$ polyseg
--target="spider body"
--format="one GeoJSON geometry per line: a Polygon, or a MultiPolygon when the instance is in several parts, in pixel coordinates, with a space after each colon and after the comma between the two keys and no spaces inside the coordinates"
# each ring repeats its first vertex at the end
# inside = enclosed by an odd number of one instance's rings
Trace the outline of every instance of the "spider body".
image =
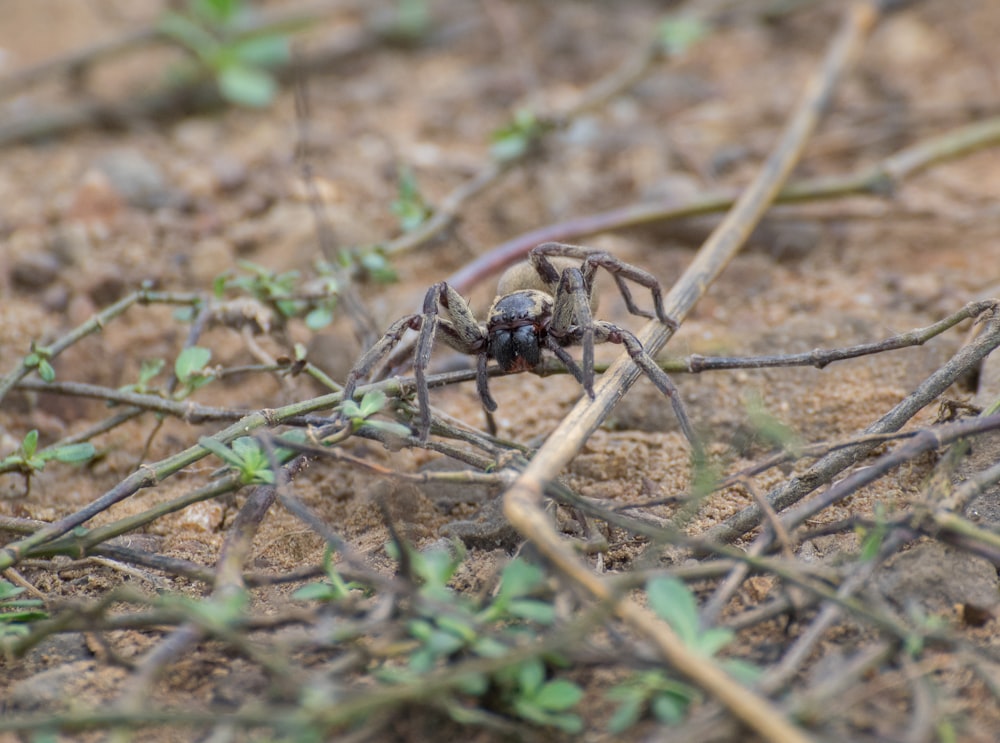
{"type": "Polygon", "coordinates": [[[534,370],[541,363],[544,350],[552,353],[564,364],[593,398],[593,344],[610,342],[623,345],[639,367],[672,402],[686,437],[695,440],[673,383],[648,355],[634,333],[592,316],[597,305],[593,290],[596,270],[599,266],[611,273],[631,314],[657,319],[673,328],[677,326],[664,312],[660,285],[652,275],[599,250],[558,243],[545,243],[530,250],[528,262],[510,268],[498,281],[498,293],[483,324],[477,320],[466,301],[445,281],[434,285],[426,292],[422,313],[403,317],[391,325],[382,338],[361,358],[346,380],[342,398],[350,400],[358,381],[368,375],[400,340],[408,328],[419,331],[414,361],[414,374],[421,417],[419,431],[421,441],[428,438],[431,420],[426,372],[434,342],[439,339],[454,349],[477,358],[477,390],[485,409],[492,412],[497,406],[488,389],[488,364],[491,359],[506,373],[534,370]],[[654,300],[655,314],[637,308],[625,278],[649,289],[654,300]],[[576,362],[565,347],[582,345],[582,365],[576,362]]]}
{"type": "Polygon", "coordinates": [[[545,340],[552,315],[553,298],[546,293],[535,290],[523,290],[497,297],[490,309],[486,326],[486,334],[488,338],[487,355],[496,361],[503,370],[509,373],[532,370],[540,364],[545,340]]]}

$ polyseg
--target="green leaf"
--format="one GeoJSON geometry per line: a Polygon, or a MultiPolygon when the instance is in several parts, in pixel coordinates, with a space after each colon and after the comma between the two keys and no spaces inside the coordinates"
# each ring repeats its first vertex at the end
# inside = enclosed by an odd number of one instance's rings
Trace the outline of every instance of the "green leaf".
{"type": "Polygon", "coordinates": [[[233,451],[217,440],[210,437],[200,437],[198,443],[207,450],[215,455],[229,465],[238,468],[242,468],[244,464],[243,460],[233,451]]]}
{"type": "Polygon", "coordinates": [[[277,89],[277,84],[274,77],[268,72],[252,67],[238,63],[225,66],[218,74],[217,79],[220,91],[225,99],[233,103],[249,107],[260,108],[268,106],[274,99],[277,89]]]}
{"type": "Polygon", "coordinates": [[[679,15],[666,18],[661,23],[659,29],[659,39],[666,53],[672,56],[680,55],[693,45],[707,36],[710,30],[710,26],[700,19],[689,15],[679,15]]]}
{"type": "Polygon", "coordinates": [[[316,331],[328,326],[333,322],[334,315],[331,307],[325,305],[314,308],[305,316],[304,321],[307,327],[311,330],[316,331]]]}
{"type": "Polygon", "coordinates": [[[650,607],[659,616],[668,622],[686,645],[692,646],[696,643],[699,631],[699,622],[696,602],[692,593],[682,581],[671,577],[661,577],[650,580],[646,587],[650,607]]]}
{"type": "Polygon", "coordinates": [[[218,25],[225,25],[237,18],[241,11],[244,0],[190,0],[189,5],[192,13],[218,25]]]}
{"type": "Polygon", "coordinates": [[[180,382],[186,382],[194,375],[202,372],[211,359],[212,354],[210,349],[197,346],[191,346],[183,350],[178,356],[175,362],[174,372],[180,382]]]}
{"type": "Polygon", "coordinates": [[[755,665],[747,661],[736,658],[723,660],[722,664],[723,668],[738,681],[743,684],[748,685],[754,684],[759,680],[762,674],[762,670],[755,665]]]}
{"type": "Polygon", "coordinates": [[[219,43],[214,36],[199,24],[187,16],[174,12],[167,12],[162,16],[157,24],[159,32],[192,51],[199,57],[203,59],[207,58],[219,43]]]}
{"type": "Polygon", "coordinates": [[[446,657],[456,652],[464,647],[466,643],[463,639],[448,631],[438,630],[434,630],[424,643],[437,657],[446,657]]]}
{"type": "Polygon", "coordinates": [[[656,718],[660,721],[669,724],[677,724],[682,720],[689,705],[689,700],[674,695],[670,693],[656,695],[651,701],[651,709],[656,718]]]}
{"type": "Polygon", "coordinates": [[[699,634],[693,648],[707,656],[712,656],[728,644],[733,640],[734,634],[731,630],[725,628],[716,627],[705,630],[699,634]]]}
{"type": "Polygon", "coordinates": [[[295,600],[310,601],[327,601],[337,598],[332,585],[324,582],[317,582],[302,586],[294,591],[291,597],[295,600]]]}
{"type": "Polygon", "coordinates": [[[141,367],[139,374],[139,385],[144,389],[147,384],[161,372],[165,364],[163,359],[158,358],[156,359],[148,359],[143,361],[141,367]]]}
{"type": "Polygon", "coordinates": [[[255,457],[262,453],[257,441],[253,438],[248,436],[244,436],[236,439],[230,444],[233,451],[242,461],[246,461],[248,457],[255,457]]]}
{"type": "Polygon", "coordinates": [[[397,280],[397,274],[384,255],[375,249],[371,249],[361,254],[358,259],[360,265],[368,275],[375,281],[381,283],[389,283],[397,280]]]}
{"type": "Polygon", "coordinates": [[[532,592],[544,582],[545,575],[541,568],[522,559],[515,559],[508,563],[503,570],[499,596],[509,598],[515,598],[525,596],[532,592]]]}
{"type": "Polygon", "coordinates": [[[536,693],[541,687],[544,680],[545,671],[544,666],[541,660],[537,658],[533,658],[524,662],[518,669],[518,681],[520,688],[525,696],[534,697],[536,693]]]}
{"type": "Polygon", "coordinates": [[[271,33],[262,33],[262,34],[241,39],[233,45],[232,50],[237,59],[249,67],[270,67],[285,63],[290,59],[290,50],[288,39],[283,35],[271,33]]]}
{"type": "Polygon", "coordinates": [[[542,133],[543,127],[541,123],[530,110],[521,109],[515,115],[513,120],[493,133],[490,151],[493,158],[500,163],[513,161],[523,156],[542,133]]]}
{"type": "Polygon", "coordinates": [[[37,429],[33,429],[26,434],[22,442],[21,447],[24,454],[25,458],[29,459],[34,456],[37,450],[38,438],[39,434],[37,429]]]}
{"type": "Polygon", "coordinates": [[[513,600],[507,607],[507,613],[513,616],[530,621],[536,622],[543,625],[551,625],[556,620],[556,614],[555,607],[551,604],[537,600],[513,600]]]}
{"type": "Polygon", "coordinates": [[[93,458],[96,452],[95,447],[90,442],[84,442],[76,444],[63,446],[57,448],[52,451],[52,458],[58,461],[66,463],[75,463],[87,461],[93,458]]]}
{"type": "Polygon", "coordinates": [[[47,359],[42,358],[39,362],[38,367],[38,372],[43,381],[48,382],[52,382],[57,377],[54,369],[47,359]]]}
{"type": "Polygon", "coordinates": [[[576,705],[583,698],[583,690],[576,684],[567,680],[558,679],[544,684],[534,697],[535,703],[545,709],[552,711],[564,711],[576,705]]]}
{"type": "Polygon", "coordinates": [[[386,395],[382,392],[378,390],[372,390],[364,395],[360,405],[360,413],[362,418],[367,418],[378,412],[384,407],[386,400],[386,395]]]}
{"type": "Polygon", "coordinates": [[[16,586],[13,584],[5,580],[0,580],[0,602],[9,600],[25,591],[25,588],[16,586]]]}
{"type": "Polygon", "coordinates": [[[635,725],[641,717],[646,701],[644,695],[633,693],[623,698],[608,723],[608,731],[613,734],[620,734],[635,725]]]}
{"type": "Polygon", "coordinates": [[[377,420],[373,420],[365,422],[365,426],[379,430],[403,438],[410,436],[413,431],[405,425],[396,422],[377,420]]]}

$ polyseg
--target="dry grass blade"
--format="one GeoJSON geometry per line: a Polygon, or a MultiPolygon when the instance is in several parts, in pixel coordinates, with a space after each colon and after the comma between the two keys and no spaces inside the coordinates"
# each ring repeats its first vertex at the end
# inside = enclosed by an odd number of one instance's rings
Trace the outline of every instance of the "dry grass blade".
{"type": "MultiPolygon", "coordinates": [[[[879,10],[870,3],[856,3],[848,8],[843,26],[833,41],[825,59],[808,86],[779,143],[757,177],[698,254],[692,264],[666,298],[666,312],[675,319],[682,319],[738,250],[779,191],[832,97],[837,79],[846,68],[879,17],[879,10]]],[[[595,390],[595,399],[578,404],[552,434],[505,496],[504,511],[511,523],[571,578],[601,600],[616,600],[606,582],[593,575],[561,541],[548,523],[540,506],[545,484],[553,480],[641,373],[626,355],[613,365],[595,390]]],[[[615,613],[653,642],[672,666],[702,687],[757,733],[771,741],[803,741],[809,738],[763,698],[746,690],[711,662],[691,652],[667,625],[654,617],[652,613],[630,600],[617,600],[615,613]]],[[[661,349],[670,336],[670,330],[659,323],[650,323],[638,337],[652,355],[661,349]]]]}

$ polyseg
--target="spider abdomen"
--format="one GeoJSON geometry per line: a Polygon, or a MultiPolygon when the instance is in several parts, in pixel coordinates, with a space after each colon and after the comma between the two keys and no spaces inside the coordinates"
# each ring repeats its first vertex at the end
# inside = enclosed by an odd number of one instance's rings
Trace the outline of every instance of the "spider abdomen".
{"type": "Polygon", "coordinates": [[[522,290],[498,297],[491,308],[487,322],[488,344],[488,353],[506,372],[533,370],[541,361],[541,351],[545,332],[551,317],[552,298],[543,292],[532,290],[522,290]]]}

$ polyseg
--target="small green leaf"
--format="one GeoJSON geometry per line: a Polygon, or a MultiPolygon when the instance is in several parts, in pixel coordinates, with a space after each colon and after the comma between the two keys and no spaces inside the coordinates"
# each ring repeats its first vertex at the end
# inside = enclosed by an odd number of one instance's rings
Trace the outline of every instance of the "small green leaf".
{"type": "Polygon", "coordinates": [[[39,434],[37,429],[33,429],[24,436],[21,447],[24,454],[25,458],[29,459],[34,456],[37,450],[38,438],[39,434]]]}
{"type": "Polygon", "coordinates": [[[651,702],[651,709],[656,718],[660,721],[669,724],[677,724],[682,720],[689,704],[689,700],[669,693],[656,695],[651,702]]]}
{"type": "Polygon", "coordinates": [[[522,664],[518,670],[518,681],[521,689],[525,696],[534,697],[544,681],[545,670],[542,661],[537,658],[532,658],[522,664]]]}
{"type": "Polygon", "coordinates": [[[200,437],[198,443],[203,447],[215,455],[229,465],[238,468],[242,468],[244,463],[242,459],[233,451],[217,440],[209,437],[200,437]]]}
{"type": "Polygon", "coordinates": [[[382,392],[378,390],[373,390],[364,395],[360,405],[360,413],[362,418],[367,418],[378,412],[384,407],[386,400],[386,395],[382,392]]]}
{"type": "Polygon", "coordinates": [[[43,381],[48,382],[54,381],[56,374],[54,369],[47,359],[42,358],[39,362],[38,367],[38,372],[43,381]]]}
{"type": "Polygon", "coordinates": [[[270,67],[285,63],[290,59],[290,50],[288,39],[281,34],[265,34],[244,38],[234,44],[232,50],[235,57],[248,66],[253,67],[270,67]]]}
{"type": "Polygon", "coordinates": [[[576,705],[583,698],[583,690],[576,684],[567,680],[557,679],[544,684],[534,697],[535,703],[545,709],[552,711],[564,711],[576,705]]]}
{"type": "Polygon", "coordinates": [[[668,55],[677,56],[683,53],[689,48],[709,34],[710,26],[700,19],[689,15],[679,15],[666,18],[661,23],[659,29],[660,42],[668,55]]]}
{"type": "Polygon", "coordinates": [[[268,106],[274,99],[277,89],[277,84],[274,77],[267,72],[256,68],[239,64],[230,64],[220,71],[217,77],[220,93],[230,102],[253,108],[262,108],[268,106]]]}
{"type": "Polygon", "coordinates": [[[512,616],[535,622],[542,625],[549,625],[553,624],[556,618],[556,613],[555,608],[552,604],[537,600],[513,600],[507,607],[507,612],[512,616]]]}
{"type": "Polygon", "coordinates": [[[260,448],[257,441],[251,437],[247,436],[243,436],[236,439],[231,443],[231,447],[235,454],[241,458],[241,460],[245,460],[249,457],[255,456],[261,453],[260,448]]]}
{"type": "Polygon", "coordinates": [[[187,382],[195,374],[202,372],[211,359],[212,354],[210,349],[197,346],[191,346],[183,350],[178,356],[175,362],[175,374],[180,382],[187,382]]]}
{"type": "Polygon", "coordinates": [[[324,582],[316,582],[301,587],[292,593],[292,598],[296,600],[309,601],[329,601],[337,598],[333,586],[324,582]]]}
{"type": "Polygon", "coordinates": [[[699,621],[696,603],[693,594],[682,581],[671,577],[661,577],[650,580],[646,587],[650,606],[654,612],[669,623],[685,644],[690,646],[696,643],[699,630],[699,621]]]}
{"type": "Polygon", "coordinates": [[[52,458],[58,461],[66,463],[77,463],[87,461],[93,458],[96,452],[95,447],[90,442],[84,442],[76,444],[63,446],[57,448],[52,451],[52,458]]]}
{"type": "Polygon", "coordinates": [[[4,602],[26,591],[26,589],[22,587],[18,587],[11,583],[5,580],[0,580],[0,602],[4,602]]]}
{"type": "Polygon", "coordinates": [[[729,629],[717,627],[713,627],[705,630],[699,634],[694,647],[697,651],[702,653],[707,656],[712,656],[732,641],[734,637],[734,633],[729,629]]]}
{"type": "Polygon", "coordinates": [[[389,421],[373,420],[365,422],[365,426],[379,430],[403,438],[410,436],[412,432],[410,428],[402,424],[389,421]]]}
{"type": "Polygon", "coordinates": [[[332,323],[334,317],[332,308],[326,305],[317,307],[312,310],[305,316],[304,321],[307,327],[311,330],[316,331],[328,326],[332,323]]]}
{"type": "Polygon", "coordinates": [[[522,109],[516,112],[514,119],[503,127],[494,132],[490,149],[492,157],[497,161],[503,163],[515,160],[523,156],[542,133],[543,129],[542,124],[530,110],[522,109]]]}
{"type": "Polygon", "coordinates": [[[616,735],[624,732],[636,724],[641,717],[646,700],[641,693],[632,692],[623,697],[608,723],[608,731],[616,735]]]}
{"type": "Polygon", "coordinates": [[[541,568],[523,559],[515,559],[506,565],[503,571],[499,594],[503,597],[512,598],[521,597],[529,594],[545,581],[545,575],[541,568]]]}

